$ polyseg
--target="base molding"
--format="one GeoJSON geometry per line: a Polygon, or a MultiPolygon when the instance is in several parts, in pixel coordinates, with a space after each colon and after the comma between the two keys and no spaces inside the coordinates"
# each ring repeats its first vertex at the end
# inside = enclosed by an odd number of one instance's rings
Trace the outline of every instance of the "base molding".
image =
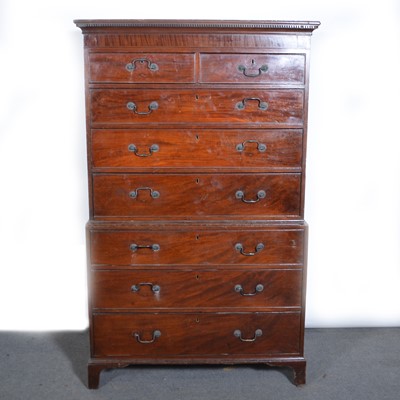
{"type": "Polygon", "coordinates": [[[103,359],[90,359],[88,363],[88,389],[98,389],[100,381],[100,375],[103,370],[108,369],[124,368],[133,365],[190,365],[238,365],[253,364],[266,365],[270,367],[284,367],[291,368],[293,372],[293,382],[296,386],[306,384],[306,360],[302,357],[294,358],[277,358],[241,360],[235,359],[176,359],[161,359],[157,360],[141,359],[117,360],[103,359]]]}

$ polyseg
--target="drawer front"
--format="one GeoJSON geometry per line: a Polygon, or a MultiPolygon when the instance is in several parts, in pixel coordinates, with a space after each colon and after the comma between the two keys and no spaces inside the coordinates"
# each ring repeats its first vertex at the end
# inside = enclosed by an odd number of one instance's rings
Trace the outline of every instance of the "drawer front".
{"type": "Polygon", "coordinates": [[[142,270],[133,271],[103,270],[92,271],[91,281],[92,285],[92,307],[105,309],[174,308],[189,308],[193,307],[216,308],[292,307],[300,308],[301,304],[302,270],[260,270],[256,271],[240,270],[216,270],[212,271],[202,270],[189,271],[175,270],[154,271],[142,270]]]}
{"type": "Polygon", "coordinates": [[[206,83],[243,83],[247,84],[251,83],[294,84],[303,85],[305,82],[305,54],[200,54],[200,81],[206,83]]]}
{"type": "Polygon", "coordinates": [[[93,168],[135,168],[158,167],[213,167],[218,168],[235,167],[240,168],[247,167],[284,168],[300,168],[302,159],[302,130],[202,130],[159,130],[155,129],[129,130],[93,130],[92,131],[92,152],[93,168]]]}
{"type": "Polygon", "coordinates": [[[180,356],[184,357],[213,355],[217,356],[238,355],[253,355],[259,357],[266,355],[298,355],[300,351],[300,313],[253,313],[181,314],[153,313],[151,314],[94,314],[93,319],[94,357],[119,357],[150,356],[154,358],[166,356],[180,356]]]}
{"type": "Polygon", "coordinates": [[[90,56],[89,82],[93,83],[100,82],[131,83],[190,83],[194,82],[194,54],[142,53],[91,53],[90,56]]]}
{"type": "Polygon", "coordinates": [[[272,229],[270,230],[244,230],[214,231],[210,230],[170,231],[90,231],[90,241],[91,261],[94,266],[106,265],[108,269],[114,266],[132,266],[153,265],[158,269],[163,268],[167,265],[254,265],[264,266],[276,264],[297,265],[303,263],[304,253],[304,229],[272,229]]]}
{"type": "Polygon", "coordinates": [[[274,89],[268,90],[246,88],[231,90],[201,89],[197,90],[179,89],[92,89],[91,94],[92,111],[91,116],[92,126],[103,125],[167,123],[200,123],[204,124],[217,123],[247,123],[274,125],[284,124],[293,125],[302,125],[303,115],[304,91],[299,89],[285,90],[274,89]]]}
{"type": "Polygon", "coordinates": [[[241,174],[211,175],[154,175],[132,174],[115,174],[113,175],[94,175],[94,216],[99,217],[130,217],[134,216],[153,217],[158,216],[173,217],[196,216],[210,215],[215,216],[239,216],[300,217],[300,208],[301,174],[259,174],[245,175],[241,174]]]}

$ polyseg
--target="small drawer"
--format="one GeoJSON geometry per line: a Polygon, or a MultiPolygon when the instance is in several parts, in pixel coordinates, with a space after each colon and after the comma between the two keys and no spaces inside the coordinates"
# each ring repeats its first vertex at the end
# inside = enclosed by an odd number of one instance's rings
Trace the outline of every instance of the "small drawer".
{"type": "Polygon", "coordinates": [[[194,82],[194,54],[148,53],[91,53],[89,57],[89,79],[90,83],[105,83],[109,82],[122,83],[190,83],[194,82]]]}
{"type": "Polygon", "coordinates": [[[289,84],[304,85],[305,81],[305,54],[200,54],[200,81],[206,83],[238,83],[249,84],[253,83],[272,84],[289,84]]]}
{"type": "Polygon", "coordinates": [[[300,313],[294,312],[285,313],[207,313],[197,314],[193,313],[177,314],[171,313],[127,314],[94,314],[92,319],[94,344],[92,357],[124,357],[149,356],[155,359],[167,356],[179,356],[183,357],[212,355],[222,357],[232,355],[251,355],[258,358],[265,356],[300,355],[300,330],[301,320],[300,313]]]}
{"type": "Polygon", "coordinates": [[[177,309],[194,308],[271,308],[301,308],[302,280],[302,269],[282,270],[218,270],[206,270],[165,270],[161,271],[141,270],[131,271],[111,270],[97,270],[92,272],[91,280],[92,288],[92,307],[102,309],[135,309],[154,308],[158,309],[173,308],[177,309]]]}
{"type": "Polygon", "coordinates": [[[91,117],[92,127],[116,127],[120,125],[143,124],[147,126],[153,122],[156,126],[160,123],[167,124],[194,123],[210,124],[253,124],[257,127],[287,125],[301,127],[303,122],[304,91],[300,89],[273,89],[246,88],[229,90],[203,89],[194,90],[182,89],[136,89],[91,89],[91,117]]]}
{"type": "Polygon", "coordinates": [[[135,216],[156,217],[227,216],[248,216],[264,218],[300,218],[300,210],[301,174],[297,173],[274,174],[199,174],[195,175],[183,174],[164,174],[160,175],[140,174],[97,174],[93,176],[94,212],[95,218],[110,217],[130,218],[135,216]]]}
{"type": "Polygon", "coordinates": [[[206,266],[236,265],[240,266],[250,265],[265,269],[269,265],[284,265],[288,268],[301,266],[304,258],[304,228],[277,228],[262,230],[251,229],[211,230],[177,228],[165,231],[155,230],[150,227],[144,231],[140,230],[119,231],[115,230],[90,230],[90,247],[91,261],[93,268],[119,269],[123,268],[134,268],[146,265],[146,268],[152,266],[158,269],[168,269],[168,265],[197,265],[206,266]]]}
{"type": "Polygon", "coordinates": [[[210,130],[201,129],[195,130],[179,130],[137,129],[121,130],[93,129],[92,134],[92,167],[97,168],[188,168],[192,167],[201,168],[234,168],[239,169],[257,167],[274,169],[301,168],[302,156],[303,131],[299,129],[283,130],[210,130]]]}

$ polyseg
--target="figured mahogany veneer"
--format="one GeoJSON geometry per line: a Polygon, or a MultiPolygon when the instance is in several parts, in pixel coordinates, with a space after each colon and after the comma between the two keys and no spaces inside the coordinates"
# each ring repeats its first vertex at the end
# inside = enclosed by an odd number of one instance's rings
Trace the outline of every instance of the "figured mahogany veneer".
{"type": "Polygon", "coordinates": [[[212,356],[218,356],[224,358],[236,355],[241,355],[237,362],[242,362],[246,356],[266,357],[271,356],[300,356],[301,352],[299,339],[300,329],[300,313],[296,312],[286,313],[207,313],[196,314],[192,313],[176,314],[167,313],[113,314],[95,313],[93,318],[94,332],[94,357],[101,357],[150,357],[154,360],[157,356],[164,357],[190,358],[212,356]],[[261,330],[262,334],[255,340],[247,342],[233,335],[238,329],[241,333],[241,338],[247,340],[253,339],[257,330],[261,330]],[[153,343],[139,343],[135,337],[135,333],[141,335],[137,338],[143,341],[153,341],[153,343]],[[162,334],[154,339],[154,331],[158,331],[162,334]]]}
{"type": "Polygon", "coordinates": [[[98,388],[101,370],[108,368],[120,368],[133,364],[260,364],[292,367],[295,385],[305,383],[306,362],[303,354],[306,280],[307,226],[304,220],[305,159],[307,124],[310,36],[319,23],[302,21],[80,20],[75,22],[84,34],[88,164],[89,174],[90,220],[87,225],[90,337],[89,388],[98,388]]]}
{"type": "Polygon", "coordinates": [[[162,123],[166,126],[173,123],[178,124],[186,123],[207,125],[228,123],[260,125],[268,127],[275,126],[285,126],[303,127],[304,91],[297,89],[290,90],[276,89],[267,90],[261,89],[238,89],[234,90],[222,89],[163,89],[91,89],[91,101],[92,107],[91,122],[93,127],[105,127],[125,125],[145,124],[149,126],[162,123]],[[128,103],[134,103],[137,107],[137,112],[128,109],[128,103]],[[149,105],[157,103],[157,109],[150,110],[149,105]]]}
{"type": "Polygon", "coordinates": [[[270,308],[301,308],[301,292],[297,289],[301,287],[302,275],[302,269],[282,270],[224,270],[219,269],[209,270],[187,269],[183,267],[179,270],[164,270],[160,271],[142,270],[127,271],[111,270],[99,270],[92,273],[92,305],[94,309],[110,309],[133,310],[154,308],[165,309],[209,309],[222,308],[226,309],[237,308],[270,308]]]}
{"type": "Polygon", "coordinates": [[[252,84],[260,83],[265,84],[304,84],[305,80],[305,58],[304,54],[226,54],[202,54],[200,56],[200,82],[209,83],[242,83],[248,85],[250,77],[252,84]]]}
{"type": "Polygon", "coordinates": [[[244,227],[240,230],[228,226],[224,232],[216,228],[208,230],[201,229],[196,230],[180,227],[179,232],[172,225],[169,230],[137,230],[117,231],[108,229],[90,230],[90,256],[93,267],[113,268],[127,266],[156,265],[159,269],[178,264],[187,265],[216,266],[229,265],[234,266],[238,265],[243,266],[248,265],[254,271],[256,265],[265,267],[301,265],[304,259],[305,235],[304,227],[290,228],[284,226],[265,230],[251,230],[251,227],[244,227]],[[254,252],[257,244],[262,243],[265,247],[254,256],[245,256],[235,247],[237,243],[242,243],[244,253],[254,252]],[[131,249],[132,244],[151,246],[156,243],[159,247],[155,252],[152,248],[131,249]]]}
{"type": "Polygon", "coordinates": [[[133,169],[142,169],[161,168],[168,170],[179,168],[192,169],[196,171],[214,169],[226,169],[242,171],[246,169],[265,171],[267,169],[285,171],[289,170],[301,171],[302,159],[302,147],[303,131],[299,129],[281,130],[230,129],[218,130],[207,130],[203,128],[190,130],[168,129],[159,130],[155,129],[95,129],[91,130],[92,152],[92,167],[104,171],[105,169],[117,171],[133,169]],[[152,146],[158,146],[157,151],[153,152],[152,146]]]}
{"type": "Polygon", "coordinates": [[[114,174],[100,175],[96,174],[93,178],[93,206],[95,218],[144,216],[153,218],[161,216],[179,218],[201,215],[217,216],[266,216],[274,218],[300,217],[300,206],[301,174],[274,174],[244,175],[234,174],[222,175],[216,174],[208,175],[188,175],[184,174],[168,175],[141,175],[114,174]],[[243,197],[239,198],[238,190],[243,192],[243,197]],[[265,197],[261,197],[260,191],[265,192],[265,197]],[[256,201],[248,204],[244,201],[256,201]]]}
{"type": "Polygon", "coordinates": [[[151,53],[150,54],[129,52],[128,54],[124,53],[90,53],[90,60],[89,81],[92,83],[105,83],[109,82],[116,83],[175,83],[178,74],[180,83],[194,83],[195,54],[151,53]]]}

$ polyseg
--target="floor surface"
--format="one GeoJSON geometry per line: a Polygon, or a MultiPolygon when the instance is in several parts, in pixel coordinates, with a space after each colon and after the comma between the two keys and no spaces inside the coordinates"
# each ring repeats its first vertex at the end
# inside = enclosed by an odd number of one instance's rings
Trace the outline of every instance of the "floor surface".
{"type": "Polygon", "coordinates": [[[19,332],[0,332],[0,400],[83,400],[87,399],[140,400],[198,400],[234,400],[238,399],[253,400],[309,399],[316,400],[400,400],[400,328],[378,328],[374,329],[306,329],[305,350],[307,361],[307,385],[296,387],[291,382],[291,370],[283,368],[270,368],[262,366],[182,366],[139,367],[102,371],[99,390],[88,390],[86,386],[86,365],[88,357],[88,332],[59,332],[41,333],[19,332]]]}

